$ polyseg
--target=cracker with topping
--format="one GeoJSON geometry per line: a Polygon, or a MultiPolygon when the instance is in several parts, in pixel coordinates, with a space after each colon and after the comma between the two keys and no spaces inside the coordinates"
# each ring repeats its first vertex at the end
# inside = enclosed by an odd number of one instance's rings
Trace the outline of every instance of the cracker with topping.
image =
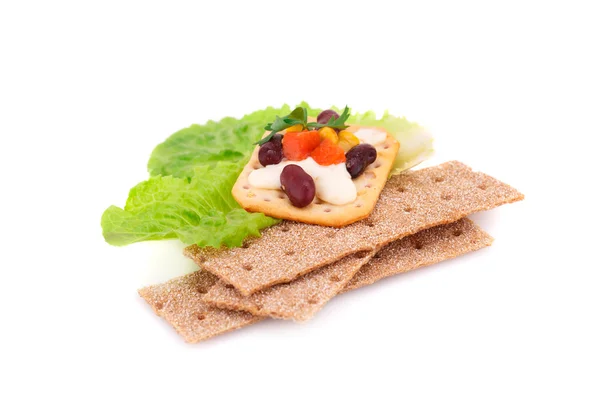
{"type": "MultiPolygon", "coordinates": [[[[390,134],[381,128],[362,127],[357,125],[345,125],[344,112],[341,117],[335,113],[328,125],[309,122],[307,118],[292,121],[300,123],[279,131],[284,125],[268,124],[274,131],[265,134],[238,178],[231,192],[235,199],[247,211],[260,212],[273,217],[294,221],[325,226],[341,227],[366,218],[371,214],[388,178],[400,146],[399,142],[390,134]],[[367,137],[361,137],[360,132],[365,132],[367,137]],[[289,168],[289,163],[297,166],[289,168]]],[[[293,112],[303,113],[298,109],[293,112]]]]}

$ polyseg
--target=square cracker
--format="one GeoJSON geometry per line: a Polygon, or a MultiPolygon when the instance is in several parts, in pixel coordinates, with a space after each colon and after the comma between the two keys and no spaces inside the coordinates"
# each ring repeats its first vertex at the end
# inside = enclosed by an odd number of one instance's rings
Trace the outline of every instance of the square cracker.
{"type": "Polygon", "coordinates": [[[324,227],[287,221],[263,230],[262,237],[248,240],[243,247],[226,249],[200,248],[194,245],[186,248],[185,254],[195,260],[197,264],[215,274],[227,283],[231,284],[245,296],[279,283],[287,282],[355,252],[374,249],[427,228],[456,221],[472,213],[489,209],[524,199],[523,195],[515,189],[485,174],[473,171],[467,166],[455,160],[437,166],[392,176],[385,187],[373,212],[370,217],[341,228],[324,227]]]}
{"type": "Polygon", "coordinates": [[[373,256],[373,252],[356,253],[332,264],[305,275],[291,282],[271,287],[247,297],[243,296],[231,286],[218,281],[203,298],[206,303],[222,308],[247,311],[257,315],[301,321],[311,318],[332,298],[340,291],[344,292],[373,283],[380,279],[452,258],[491,245],[493,239],[469,219],[465,218],[450,224],[437,226],[417,233],[394,242],[384,247],[373,256]]]}
{"type": "MultiPolygon", "coordinates": [[[[377,158],[374,163],[368,166],[363,174],[353,180],[357,190],[357,197],[354,202],[343,205],[336,205],[320,201],[317,197],[307,206],[302,208],[294,207],[282,190],[262,189],[251,186],[248,181],[248,177],[253,170],[263,168],[258,159],[259,146],[255,149],[248,163],[244,168],[233,187],[232,195],[243,208],[251,212],[260,212],[273,217],[318,225],[340,227],[365,218],[370,215],[387,180],[399,148],[399,142],[388,133],[385,141],[375,146],[377,150],[377,158]]],[[[356,125],[351,125],[347,130],[354,132],[361,127],[356,125]]],[[[380,128],[371,128],[379,130],[384,131],[380,128]]]]}

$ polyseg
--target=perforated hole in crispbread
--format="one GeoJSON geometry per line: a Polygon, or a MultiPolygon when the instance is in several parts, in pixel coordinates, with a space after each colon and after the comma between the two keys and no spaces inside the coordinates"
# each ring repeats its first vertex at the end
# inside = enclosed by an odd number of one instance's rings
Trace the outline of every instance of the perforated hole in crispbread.
{"type": "Polygon", "coordinates": [[[358,252],[353,255],[355,257],[353,258],[361,259],[368,256],[372,252],[368,251],[360,251],[362,252],[358,252]]]}

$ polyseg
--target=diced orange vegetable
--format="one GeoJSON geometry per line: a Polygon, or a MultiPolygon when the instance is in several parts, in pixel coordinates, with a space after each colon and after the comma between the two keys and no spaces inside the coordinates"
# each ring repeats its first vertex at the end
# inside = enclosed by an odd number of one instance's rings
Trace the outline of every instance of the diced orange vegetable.
{"type": "Polygon", "coordinates": [[[306,159],[317,146],[321,143],[321,139],[317,131],[303,131],[301,132],[287,132],[283,137],[282,143],[284,156],[289,160],[296,161],[300,161],[306,159]]]}
{"type": "Polygon", "coordinates": [[[346,162],[346,158],[343,149],[331,141],[327,139],[322,141],[320,145],[310,153],[311,157],[319,164],[324,166],[346,162]]]}

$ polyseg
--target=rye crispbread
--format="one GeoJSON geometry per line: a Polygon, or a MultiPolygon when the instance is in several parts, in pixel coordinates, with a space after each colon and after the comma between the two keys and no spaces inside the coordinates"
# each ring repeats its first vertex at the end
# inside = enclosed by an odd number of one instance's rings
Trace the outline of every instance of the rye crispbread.
{"type": "Polygon", "coordinates": [[[434,227],[391,243],[381,249],[359,270],[341,292],[345,292],[372,284],[381,279],[447,260],[491,245],[494,239],[466,217],[453,223],[434,227]]]}
{"type": "Polygon", "coordinates": [[[303,321],[311,318],[332,298],[339,292],[343,292],[370,284],[380,279],[448,259],[491,245],[493,239],[468,219],[464,218],[456,222],[431,228],[391,243],[380,250],[373,256],[368,252],[356,253],[365,256],[363,260],[368,261],[359,270],[353,263],[353,254],[328,266],[319,269],[288,283],[271,287],[247,297],[242,296],[234,288],[219,280],[202,299],[209,304],[227,309],[248,311],[255,315],[303,321]]]}
{"type": "MultiPolygon", "coordinates": [[[[181,334],[187,342],[196,342],[259,321],[264,317],[251,317],[249,313],[223,310],[205,305],[201,298],[203,294],[217,279],[214,275],[202,270],[165,283],[141,289],[139,293],[152,307],[159,316],[161,316],[181,334]],[[200,323],[204,321],[210,321],[209,329],[200,323]],[[198,321],[198,315],[206,315],[206,320],[198,321]]],[[[438,226],[405,238],[384,248],[381,256],[362,267],[366,272],[353,279],[344,291],[364,286],[381,278],[458,256],[491,245],[492,238],[466,218],[451,224],[438,226]],[[370,268],[369,264],[377,260],[378,267],[370,268]],[[389,269],[382,266],[388,261],[393,264],[389,269]],[[459,231],[461,235],[454,235],[459,231]],[[414,245],[420,243],[419,247],[414,245]]],[[[307,309],[312,309],[312,305],[307,309]]]]}
{"type": "Polygon", "coordinates": [[[162,317],[189,343],[195,343],[226,332],[260,321],[264,317],[258,317],[246,312],[232,311],[213,307],[203,302],[201,298],[216,282],[218,278],[206,271],[200,270],[182,277],[177,278],[162,284],[142,288],[138,292],[143,299],[150,305],[156,314],[162,317]]]}
{"type": "Polygon", "coordinates": [[[284,319],[293,319],[297,321],[303,321],[309,319],[315,314],[348,283],[361,267],[367,263],[375,253],[374,251],[364,251],[349,255],[329,265],[302,276],[293,281],[273,286],[246,297],[242,296],[231,285],[218,281],[203,298],[205,302],[217,307],[251,312],[252,314],[284,319]]]}
{"type": "Polygon", "coordinates": [[[475,212],[489,209],[523,199],[523,195],[513,188],[483,173],[475,172],[461,162],[453,161],[438,166],[415,171],[410,171],[391,177],[381,194],[378,202],[370,217],[341,228],[324,227],[288,221],[263,230],[262,237],[247,241],[243,247],[230,249],[216,249],[191,246],[185,249],[185,254],[194,260],[199,266],[208,270],[239,290],[242,295],[246,296],[273,285],[294,280],[300,276],[358,251],[373,250],[389,243],[433,226],[450,223],[475,212]]]}
{"type": "MultiPolygon", "coordinates": [[[[309,205],[303,208],[294,207],[282,190],[264,189],[252,187],[248,181],[249,174],[256,169],[263,168],[258,159],[259,146],[256,147],[248,163],[244,168],[233,187],[232,195],[241,206],[248,211],[259,212],[278,218],[319,225],[340,227],[365,218],[370,215],[386,182],[399,148],[399,142],[388,133],[385,142],[374,146],[377,150],[377,158],[375,162],[368,166],[364,173],[353,180],[357,190],[357,197],[354,202],[343,205],[338,205],[322,202],[317,198],[309,205]]],[[[361,127],[356,125],[351,125],[347,130],[354,132],[361,127]]],[[[384,131],[380,128],[368,128],[379,130],[384,131]]]]}

